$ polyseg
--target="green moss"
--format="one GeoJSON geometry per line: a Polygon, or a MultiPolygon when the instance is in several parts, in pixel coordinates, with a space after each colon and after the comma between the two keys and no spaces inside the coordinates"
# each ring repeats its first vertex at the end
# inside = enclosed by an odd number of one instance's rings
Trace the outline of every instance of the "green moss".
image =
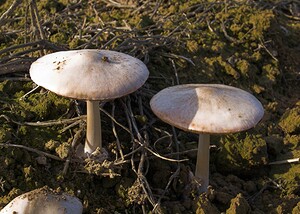
{"type": "Polygon", "coordinates": [[[32,175],[33,177],[34,171],[35,169],[31,166],[27,166],[29,167],[24,167],[23,169],[25,178],[27,179],[31,179],[32,175]]]}
{"type": "Polygon", "coordinates": [[[8,194],[2,197],[0,197],[0,207],[8,203],[14,198],[20,195],[23,192],[20,189],[16,188],[12,188],[8,194]]]}
{"type": "Polygon", "coordinates": [[[68,39],[67,35],[64,33],[59,32],[57,33],[56,33],[50,36],[50,41],[54,43],[62,44],[66,44],[68,39]]]}
{"type": "Polygon", "coordinates": [[[237,60],[236,67],[239,72],[243,77],[244,78],[250,80],[248,79],[255,80],[252,82],[256,82],[256,76],[259,72],[258,68],[252,63],[248,60],[244,59],[237,60]]]}
{"type": "Polygon", "coordinates": [[[284,132],[289,133],[299,133],[300,129],[300,106],[297,106],[291,109],[288,109],[283,115],[280,120],[279,125],[282,129],[284,132]]]}
{"type": "Polygon", "coordinates": [[[190,52],[194,53],[198,51],[199,49],[198,43],[196,41],[192,40],[188,40],[186,44],[187,46],[187,50],[190,52]]]}
{"type": "Polygon", "coordinates": [[[31,94],[27,99],[20,101],[19,100],[20,107],[23,107],[21,111],[25,111],[26,113],[30,112],[31,115],[34,116],[34,120],[39,121],[48,120],[49,118],[53,118],[58,117],[65,113],[66,113],[67,109],[68,111],[70,100],[64,98],[60,96],[54,95],[56,94],[49,92],[51,93],[46,93],[42,95],[38,94],[31,94]]]}
{"type": "Polygon", "coordinates": [[[299,165],[295,164],[292,164],[288,170],[289,171],[286,171],[286,167],[280,166],[276,166],[277,168],[273,167],[271,172],[274,178],[278,180],[283,188],[283,192],[285,195],[296,194],[300,191],[299,183],[300,181],[300,177],[299,172],[300,168],[299,165]]]}
{"type": "Polygon", "coordinates": [[[0,142],[3,143],[7,141],[12,139],[13,134],[13,130],[12,128],[3,126],[4,127],[0,127],[0,142]]]}
{"type": "Polygon", "coordinates": [[[69,48],[71,49],[75,49],[79,46],[85,43],[85,41],[81,39],[77,38],[73,38],[69,43],[69,48]]]}
{"type": "Polygon", "coordinates": [[[64,159],[68,157],[70,148],[70,144],[69,143],[65,143],[65,142],[61,144],[58,147],[57,146],[55,150],[56,152],[60,158],[64,159]]]}
{"type": "Polygon", "coordinates": [[[63,10],[69,2],[66,0],[41,0],[37,3],[39,11],[40,10],[46,10],[52,14],[54,14],[63,10]]]}
{"type": "Polygon", "coordinates": [[[210,47],[213,52],[218,53],[222,53],[225,49],[226,43],[222,42],[224,41],[218,40],[213,40],[212,45],[211,47],[210,47]]]}
{"type": "Polygon", "coordinates": [[[278,78],[279,75],[281,74],[277,65],[272,64],[268,64],[262,67],[262,71],[264,72],[266,77],[267,77],[270,82],[275,83],[278,78]]]}
{"type": "Polygon", "coordinates": [[[300,202],[298,202],[298,204],[293,208],[292,213],[292,214],[296,214],[300,213],[300,202]]]}
{"type": "Polygon", "coordinates": [[[226,210],[226,214],[250,214],[251,212],[251,208],[247,201],[242,195],[240,192],[236,197],[231,200],[230,207],[226,210]]]}
{"type": "Polygon", "coordinates": [[[197,203],[197,207],[196,214],[204,214],[209,213],[214,214],[218,214],[220,213],[218,209],[210,202],[205,194],[201,194],[203,195],[200,195],[197,203]]]}
{"type": "Polygon", "coordinates": [[[268,155],[267,153],[266,142],[262,137],[261,135],[249,135],[247,134],[245,139],[243,140],[242,144],[238,144],[240,153],[242,158],[245,160],[247,160],[250,166],[257,166],[262,164],[266,164],[268,155]]]}
{"type": "Polygon", "coordinates": [[[1,92],[7,96],[8,95],[13,95],[17,94],[17,93],[28,89],[28,90],[30,90],[29,88],[33,85],[32,84],[28,84],[20,82],[12,81],[8,80],[4,80],[6,81],[0,82],[0,92],[1,92]]]}
{"type": "Polygon", "coordinates": [[[266,31],[270,28],[271,24],[271,22],[274,18],[274,14],[272,10],[265,10],[263,11],[259,10],[253,14],[249,17],[249,22],[252,26],[251,38],[254,40],[256,40],[262,38],[265,31],[266,31]]]}
{"type": "Polygon", "coordinates": [[[57,149],[55,148],[58,148],[60,144],[58,141],[53,141],[55,140],[51,139],[45,144],[44,148],[47,150],[53,151],[57,149]]]}
{"type": "Polygon", "coordinates": [[[225,73],[230,76],[234,77],[234,79],[238,79],[240,76],[240,74],[226,61],[220,56],[219,57],[207,58],[204,59],[206,63],[210,64],[209,65],[214,67],[214,70],[219,71],[221,71],[225,73]]]}
{"type": "Polygon", "coordinates": [[[265,91],[265,88],[257,84],[255,84],[252,86],[252,90],[257,94],[259,94],[265,91]]]}
{"type": "Polygon", "coordinates": [[[284,144],[289,146],[292,148],[290,149],[295,149],[300,146],[300,135],[298,134],[294,134],[296,135],[286,135],[284,139],[284,144]]]}
{"type": "Polygon", "coordinates": [[[239,135],[233,135],[227,136],[222,138],[221,143],[222,141],[222,148],[217,156],[217,163],[216,163],[218,167],[221,171],[232,172],[238,173],[245,174],[249,173],[252,168],[264,165],[267,163],[268,157],[266,141],[259,135],[254,135],[246,134],[245,138],[239,141],[239,135]]]}

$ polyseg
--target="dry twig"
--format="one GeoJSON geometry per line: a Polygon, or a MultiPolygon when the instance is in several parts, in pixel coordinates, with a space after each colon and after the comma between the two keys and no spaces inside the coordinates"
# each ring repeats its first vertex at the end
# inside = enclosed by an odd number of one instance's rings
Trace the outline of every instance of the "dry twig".
{"type": "Polygon", "coordinates": [[[14,0],[14,1],[7,11],[2,14],[0,18],[0,26],[4,25],[7,20],[6,19],[13,14],[15,10],[22,2],[22,0],[14,0]]]}
{"type": "Polygon", "coordinates": [[[68,119],[63,119],[53,120],[41,122],[40,121],[36,122],[21,122],[15,121],[10,118],[7,116],[2,114],[1,116],[0,114],[0,118],[3,118],[9,122],[15,123],[15,124],[19,125],[23,126],[21,125],[33,126],[44,127],[58,125],[62,125],[72,123],[75,121],[82,120],[86,120],[86,115],[80,116],[74,118],[68,119]]]}
{"type": "Polygon", "coordinates": [[[42,151],[32,148],[22,145],[14,144],[12,144],[8,142],[6,143],[0,143],[0,146],[3,147],[12,147],[24,149],[38,154],[42,156],[45,156],[55,160],[61,161],[65,161],[59,157],[42,151]]]}

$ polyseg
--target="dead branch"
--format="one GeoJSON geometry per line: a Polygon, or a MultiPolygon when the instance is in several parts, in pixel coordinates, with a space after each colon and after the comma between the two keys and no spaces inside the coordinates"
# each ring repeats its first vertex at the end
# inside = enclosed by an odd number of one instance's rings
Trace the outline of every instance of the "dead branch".
{"type": "Polygon", "coordinates": [[[300,158],[293,158],[291,159],[277,161],[271,162],[270,161],[269,165],[276,165],[281,164],[294,163],[299,162],[300,158]]]}
{"type": "MultiPolygon", "coordinates": [[[[122,160],[124,160],[124,157],[122,148],[120,144],[119,138],[117,133],[114,121],[112,119],[112,130],[116,140],[117,147],[118,149],[122,160]]],[[[111,114],[114,119],[115,111],[115,104],[113,101],[112,106],[112,114],[111,114]]],[[[117,152],[116,154],[116,160],[118,157],[117,152]]]]}
{"type": "Polygon", "coordinates": [[[22,145],[14,144],[12,144],[8,142],[6,143],[0,143],[0,146],[3,147],[12,147],[21,148],[38,154],[42,156],[45,156],[51,158],[55,160],[61,161],[65,161],[59,157],[42,151],[35,149],[22,145]]]}
{"type": "Polygon", "coordinates": [[[1,15],[0,20],[0,26],[4,25],[5,24],[7,20],[6,21],[7,17],[8,17],[12,15],[17,7],[22,3],[22,0],[15,0],[12,4],[8,9],[8,10],[1,15]]]}
{"type": "Polygon", "coordinates": [[[72,123],[75,121],[80,120],[86,120],[86,115],[80,116],[74,118],[68,119],[63,119],[53,120],[41,122],[40,121],[36,122],[21,122],[15,121],[10,118],[7,116],[2,114],[1,116],[0,114],[0,118],[3,118],[9,122],[15,123],[15,124],[23,126],[25,125],[30,126],[44,127],[58,125],[62,125],[72,123]]]}
{"type": "Polygon", "coordinates": [[[5,54],[12,51],[23,48],[29,47],[40,46],[42,48],[51,50],[55,51],[59,51],[66,50],[68,49],[64,47],[53,43],[47,40],[36,40],[38,41],[31,42],[10,46],[9,47],[2,50],[0,50],[0,55],[3,54],[5,54]]]}
{"type": "Polygon", "coordinates": [[[37,59],[34,58],[25,58],[21,59],[17,59],[12,61],[5,64],[1,64],[0,67],[0,75],[9,74],[18,72],[27,73],[29,70],[31,63],[37,59]]]}
{"type": "Polygon", "coordinates": [[[76,132],[74,136],[71,144],[69,148],[68,155],[67,159],[66,159],[64,167],[62,173],[62,175],[66,175],[69,167],[69,165],[76,149],[76,145],[77,146],[79,141],[81,140],[82,136],[83,128],[80,129],[76,132]]]}

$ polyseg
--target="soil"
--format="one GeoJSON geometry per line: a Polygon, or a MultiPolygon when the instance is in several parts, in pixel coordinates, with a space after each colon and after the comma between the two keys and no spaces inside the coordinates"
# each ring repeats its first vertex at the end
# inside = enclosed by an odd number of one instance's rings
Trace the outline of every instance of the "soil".
{"type": "Polygon", "coordinates": [[[0,209],[20,194],[45,186],[77,196],[83,203],[85,213],[272,213],[300,213],[300,144],[300,60],[300,5],[298,1],[289,0],[249,1],[228,1],[204,0],[180,1],[175,0],[163,1],[113,1],[45,0],[35,1],[5,0],[0,2],[0,193],[0,209]],[[40,87],[33,91],[36,86],[29,77],[29,65],[39,57],[55,51],[85,48],[96,48],[120,51],[141,59],[147,66],[150,72],[149,78],[143,87],[129,96],[101,104],[103,149],[85,159],[78,158],[75,153],[76,146],[85,143],[85,102],[62,97],[40,87]],[[211,136],[210,185],[207,194],[198,194],[199,181],[193,177],[195,167],[198,136],[172,127],[156,118],[149,107],[149,101],[154,94],[166,87],[186,83],[217,83],[235,86],[251,93],[260,100],[266,111],[261,122],[252,129],[241,133],[211,136]],[[292,163],[277,163],[294,159],[292,163]]]}

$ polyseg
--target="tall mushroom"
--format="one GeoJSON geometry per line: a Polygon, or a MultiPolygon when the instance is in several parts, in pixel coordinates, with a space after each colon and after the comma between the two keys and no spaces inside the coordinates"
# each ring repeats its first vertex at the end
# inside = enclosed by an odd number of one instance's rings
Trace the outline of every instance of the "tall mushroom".
{"type": "Polygon", "coordinates": [[[40,214],[38,213],[45,214],[81,214],[83,210],[83,206],[79,199],[73,196],[69,195],[65,193],[55,191],[47,187],[42,187],[44,188],[37,189],[23,194],[19,196],[14,199],[0,211],[0,214],[14,214],[12,213],[21,214],[40,214]]]}
{"type": "Polygon", "coordinates": [[[206,192],[209,182],[209,154],[210,134],[222,134],[238,132],[252,128],[260,121],[264,114],[264,110],[261,103],[255,97],[249,93],[240,89],[234,87],[218,84],[185,84],[171,87],[164,89],[158,93],[151,99],[150,104],[153,111],[161,120],[178,128],[187,131],[199,134],[199,140],[195,176],[203,180],[199,192],[206,192]]]}
{"type": "Polygon", "coordinates": [[[57,94],[76,99],[86,100],[87,104],[87,129],[86,140],[84,149],[84,153],[92,153],[97,147],[102,148],[100,115],[99,108],[99,101],[110,100],[130,94],[142,86],[148,78],[149,72],[145,64],[138,59],[130,56],[126,54],[114,51],[89,49],[79,50],[63,51],[50,54],[44,56],[35,61],[31,66],[30,71],[30,75],[32,80],[39,85],[57,94]]]}

